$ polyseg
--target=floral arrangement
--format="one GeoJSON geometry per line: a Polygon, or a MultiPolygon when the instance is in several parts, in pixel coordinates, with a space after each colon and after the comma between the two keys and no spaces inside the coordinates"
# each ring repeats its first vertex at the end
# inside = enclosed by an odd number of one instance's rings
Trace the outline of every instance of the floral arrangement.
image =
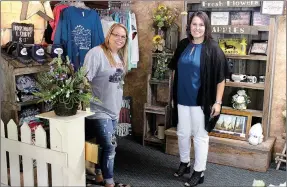
{"type": "Polygon", "coordinates": [[[174,9],[170,9],[170,8],[164,5],[160,4],[159,4],[157,8],[153,10],[153,26],[158,28],[160,29],[164,27],[167,28],[171,26],[175,20],[179,15],[179,11],[175,8],[174,9]]]}
{"type": "Polygon", "coordinates": [[[167,64],[168,60],[168,57],[165,52],[158,54],[157,57],[157,61],[153,77],[154,78],[158,80],[164,80],[166,77],[166,73],[168,70],[168,66],[167,68],[168,62],[167,64]]]}
{"type": "Polygon", "coordinates": [[[237,94],[235,94],[232,98],[233,107],[234,109],[243,110],[247,109],[247,104],[249,104],[251,102],[249,96],[247,95],[245,90],[239,90],[238,89],[237,94]]]}
{"type": "Polygon", "coordinates": [[[153,51],[156,52],[162,52],[164,48],[165,44],[165,40],[161,37],[163,36],[157,35],[154,36],[152,42],[153,40],[153,47],[154,47],[153,51]]]}
{"type": "Polygon", "coordinates": [[[77,110],[80,103],[83,102],[85,105],[89,103],[92,98],[89,82],[88,84],[86,77],[86,72],[83,67],[75,71],[73,64],[71,64],[68,57],[67,58],[66,62],[63,62],[60,56],[55,58],[49,63],[50,67],[50,71],[45,73],[37,74],[38,86],[40,92],[34,93],[33,94],[41,98],[40,102],[43,101],[51,103],[57,115],[56,108],[61,104],[61,110],[67,110],[72,109],[77,110]]]}

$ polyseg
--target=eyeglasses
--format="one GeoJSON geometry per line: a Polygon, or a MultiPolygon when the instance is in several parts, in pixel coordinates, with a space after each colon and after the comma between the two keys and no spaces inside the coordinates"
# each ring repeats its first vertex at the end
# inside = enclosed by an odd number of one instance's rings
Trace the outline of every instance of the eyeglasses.
{"type": "Polygon", "coordinates": [[[113,35],[118,39],[126,40],[128,38],[126,36],[122,36],[117,34],[111,33],[113,35]]]}

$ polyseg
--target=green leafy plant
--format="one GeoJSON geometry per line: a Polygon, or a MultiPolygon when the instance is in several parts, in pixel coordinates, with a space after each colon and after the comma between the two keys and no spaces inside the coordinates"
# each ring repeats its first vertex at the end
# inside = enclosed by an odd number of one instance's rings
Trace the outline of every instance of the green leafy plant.
{"type": "Polygon", "coordinates": [[[154,74],[153,78],[160,80],[161,80],[165,79],[166,75],[165,77],[167,70],[168,72],[168,66],[167,68],[168,62],[167,64],[168,60],[168,57],[164,51],[163,53],[161,53],[157,54],[157,61],[154,74]]]}
{"type": "Polygon", "coordinates": [[[37,84],[39,92],[32,93],[42,99],[40,101],[50,102],[53,106],[59,104],[64,104],[66,109],[70,109],[74,107],[79,105],[82,101],[85,106],[89,103],[91,99],[98,100],[98,98],[93,98],[91,93],[90,86],[86,78],[86,70],[82,67],[75,71],[73,64],[71,64],[68,56],[64,63],[60,56],[55,58],[49,63],[51,71],[37,74],[36,78],[37,80],[37,84]]]}

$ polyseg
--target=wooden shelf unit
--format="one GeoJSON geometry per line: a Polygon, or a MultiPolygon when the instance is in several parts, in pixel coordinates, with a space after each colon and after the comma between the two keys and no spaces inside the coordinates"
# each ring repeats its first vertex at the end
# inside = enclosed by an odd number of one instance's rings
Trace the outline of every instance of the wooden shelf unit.
{"type": "MultiPolygon", "coordinates": [[[[145,102],[143,116],[144,114],[143,131],[143,145],[145,145],[145,143],[156,143],[162,145],[166,144],[165,143],[165,139],[161,140],[156,137],[150,134],[153,134],[153,132],[150,132],[157,128],[157,118],[160,114],[160,116],[164,116],[164,125],[165,129],[169,128],[170,124],[170,110],[171,106],[172,82],[172,78],[170,70],[166,73],[168,74],[165,80],[158,80],[152,77],[154,64],[158,55],[160,55],[160,53],[152,53],[152,60],[150,70],[151,74],[148,74],[147,81],[147,102],[146,104],[145,102]],[[163,86],[168,87],[169,90],[168,95],[168,99],[167,103],[162,104],[157,101],[158,90],[157,92],[157,90],[159,86],[163,86]]],[[[166,54],[170,59],[173,55],[173,53],[166,53],[166,54]]]]}
{"type": "Polygon", "coordinates": [[[267,56],[261,55],[226,55],[226,58],[232,59],[245,60],[254,60],[265,61],[267,60],[267,56]]]}
{"type": "MultiPolygon", "coordinates": [[[[16,124],[18,124],[20,119],[19,120],[18,112],[21,111],[22,107],[30,105],[37,104],[39,100],[40,99],[34,99],[29,101],[23,102],[17,102],[16,87],[16,76],[23,75],[40,73],[41,72],[49,71],[50,68],[49,65],[42,65],[34,61],[30,64],[29,65],[25,65],[19,62],[19,61],[4,54],[1,54],[1,61],[0,66],[2,69],[4,74],[3,81],[3,88],[4,92],[2,102],[1,118],[6,124],[10,119],[14,120],[16,124]]],[[[48,61],[50,60],[52,59],[48,59],[48,61]]]]}
{"type": "Polygon", "coordinates": [[[232,87],[236,87],[245,88],[251,89],[264,90],[265,88],[264,86],[266,85],[262,83],[256,83],[252,84],[254,83],[240,82],[234,82],[228,81],[230,82],[226,82],[226,86],[232,87]]]}
{"type": "MultiPolygon", "coordinates": [[[[258,117],[262,118],[263,116],[263,111],[257,110],[247,109],[243,111],[250,112],[251,113],[253,117],[258,117]]],[[[222,105],[222,109],[229,109],[230,110],[231,109],[236,110],[231,107],[223,106],[222,105]]]]}

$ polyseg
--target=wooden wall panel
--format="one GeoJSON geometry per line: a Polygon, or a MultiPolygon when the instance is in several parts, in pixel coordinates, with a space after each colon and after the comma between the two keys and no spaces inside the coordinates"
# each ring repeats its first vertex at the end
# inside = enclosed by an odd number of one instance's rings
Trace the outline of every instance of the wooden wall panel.
{"type": "Polygon", "coordinates": [[[44,30],[46,29],[46,21],[41,17],[35,14],[30,18],[27,20],[20,21],[20,17],[22,5],[22,1],[2,1],[1,4],[1,45],[5,44],[11,40],[11,25],[13,22],[24,23],[30,23],[34,24],[35,32],[35,37],[34,35],[35,43],[40,43],[43,37],[44,30]]]}
{"type": "Polygon", "coordinates": [[[277,138],[275,143],[274,152],[281,152],[283,148],[285,141],[281,136],[282,132],[286,132],[286,123],[283,119],[282,112],[286,107],[286,15],[278,17],[278,33],[276,33],[277,37],[275,66],[273,94],[272,102],[270,132],[270,136],[273,136],[277,138]]]}
{"type": "MultiPolygon", "coordinates": [[[[137,135],[142,134],[143,124],[143,109],[144,105],[147,101],[147,78],[148,70],[151,64],[151,58],[152,40],[154,33],[152,29],[152,12],[159,2],[160,1],[133,1],[131,7],[132,11],[136,14],[139,42],[139,59],[138,68],[133,70],[126,76],[124,88],[124,96],[133,96],[133,104],[132,108],[133,116],[133,132],[137,135]]],[[[170,7],[177,7],[181,11],[183,10],[184,2],[182,1],[162,1],[162,3],[170,7]]],[[[181,16],[178,16],[177,24],[181,27],[181,16]]]]}

